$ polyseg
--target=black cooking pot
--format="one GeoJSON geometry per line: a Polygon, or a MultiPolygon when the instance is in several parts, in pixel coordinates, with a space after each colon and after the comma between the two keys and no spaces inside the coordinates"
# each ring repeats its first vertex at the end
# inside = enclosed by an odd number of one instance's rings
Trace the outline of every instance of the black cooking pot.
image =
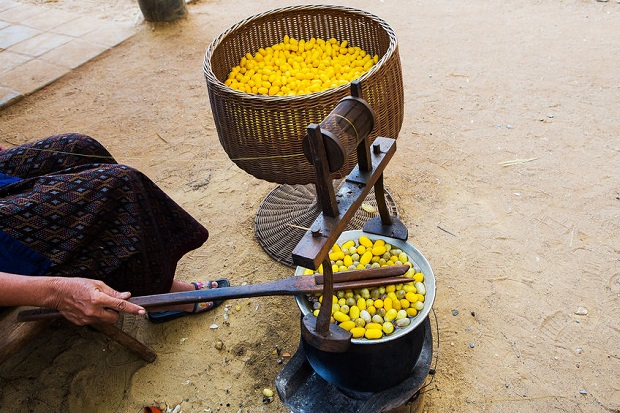
{"type": "MultiPolygon", "coordinates": [[[[425,322],[431,310],[435,295],[435,278],[429,263],[426,259],[414,246],[403,240],[366,233],[362,231],[347,231],[342,233],[337,242],[340,244],[348,240],[357,240],[362,234],[374,241],[379,237],[406,253],[416,269],[423,273],[426,291],[424,309],[411,319],[411,324],[377,340],[359,339],[351,339],[351,344],[347,351],[338,353],[326,352],[313,346],[301,336],[301,341],[309,363],[320,377],[339,388],[355,392],[379,392],[394,386],[406,379],[411,373],[418,359],[423,346],[426,329],[429,323],[425,322]]],[[[296,296],[296,301],[302,313],[302,318],[314,310],[305,296],[296,296]]],[[[298,267],[295,275],[302,275],[305,268],[298,267]]]]}
{"type": "Polygon", "coordinates": [[[427,323],[422,323],[415,328],[393,340],[381,342],[367,341],[363,343],[352,343],[348,350],[342,353],[336,353],[323,351],[309,344],[302,336],[301,341],[309,363],[318,375],[336,387],[353,392],[379,392],[395,386],[409,377],[419,357],[424,343],[425,331],[427,323]]]}

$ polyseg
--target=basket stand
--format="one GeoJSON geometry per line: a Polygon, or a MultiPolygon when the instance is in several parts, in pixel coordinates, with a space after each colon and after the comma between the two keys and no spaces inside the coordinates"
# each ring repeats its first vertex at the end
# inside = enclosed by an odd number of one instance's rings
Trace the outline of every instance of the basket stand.
{"type": "MultiPolygon", "coordinates": [[[[299,242],[307,230],[321,213],[321,209],[318,203],[314,184],[298,185],[279,184],[264,199],[260,205],[255,220],[255,235],[265,252],[273,259],[291,268],[295,267],[292,260],[292,250],[299,242]]],[[[361,230],[365,223],[373,218],[379,217],[378,207],[373,188],[365,200],[362,208],[358,209],[348,225],[347,230],[361,230]]],[[[391,216],[399,217],[398,208],[391,194],[386,188],[384,192],[387,205],[391,216]]]]}

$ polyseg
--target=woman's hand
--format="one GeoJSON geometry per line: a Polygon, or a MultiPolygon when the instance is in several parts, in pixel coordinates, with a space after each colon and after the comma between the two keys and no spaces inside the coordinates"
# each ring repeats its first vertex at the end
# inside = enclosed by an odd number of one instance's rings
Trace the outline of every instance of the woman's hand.
{"type": "Polygon", "coordinates": [[[50,299],[49,307],[59,310],[63,316],[73,323],[79,325],[84,325],[96,323],[115,323],[120,318],[120,312],[124,312],[143,316],[146,312],[144,308],[126,301],[132,295],[128,292],[118,292],[101,281],[82,278],[55,278],[53,281],[55,294],[50,299]]]}

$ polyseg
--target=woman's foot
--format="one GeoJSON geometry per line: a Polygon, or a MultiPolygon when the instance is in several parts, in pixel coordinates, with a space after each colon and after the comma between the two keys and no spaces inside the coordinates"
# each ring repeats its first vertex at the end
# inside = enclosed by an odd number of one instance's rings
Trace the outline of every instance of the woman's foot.
{"type": "MultiPolygon", "coordinates": [[[[171,293],[200,290],[207,288],[218,288],[219,286],[218,281],[210,281],[206,283],[202,282],[188,282],[178,281],[174,280],[170,292],[171,293]]],[[[208,302],[206,303],[193,303],[166,308],[166,310],[174,310],[183,311],[191,313],[196,313],[199,305],[204,308],[211,306],[209,309],[214,307],[212,302],[208,302]]]]}
{"type": "MultiPolygon", "coordinates": [[[[221,300],[206,302],[199,302],[169,307],[167,311],[147,312],[147,316],[149,320],[155,323],[160,323],[188,315],[202,313],[210,310],[220,305],[224,301],[221,300]]],[[[206,283],[200,282],[189,283],[174,281],[170,292],[181,292],[215,288],[223,288],[231,286],[228,279],[223,278],[215,281],[210,281],[206,283]]]]}

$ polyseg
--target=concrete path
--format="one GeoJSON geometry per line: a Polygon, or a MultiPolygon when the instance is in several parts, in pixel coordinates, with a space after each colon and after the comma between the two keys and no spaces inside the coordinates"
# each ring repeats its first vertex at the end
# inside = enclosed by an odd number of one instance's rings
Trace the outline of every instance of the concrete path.
{"type": "Polygon", "coordinates": [[[10,0],[0,0],[0,110],[23,97],[43,88],[67,73],[127,39],[137,32],[137,28],[131,23],[115,22],[43,7],[20,3],[10,0]]]}

